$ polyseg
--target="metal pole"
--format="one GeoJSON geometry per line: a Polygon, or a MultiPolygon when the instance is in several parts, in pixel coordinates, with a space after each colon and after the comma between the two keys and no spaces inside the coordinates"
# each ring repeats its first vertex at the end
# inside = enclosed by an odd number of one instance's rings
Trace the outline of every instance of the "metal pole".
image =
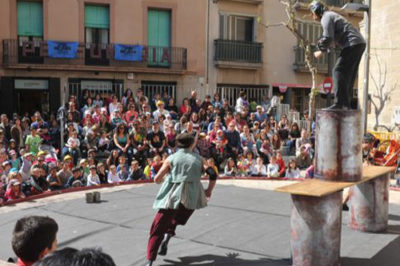
{"type": "Polygon", "coordinates": [[[60,139],[61,137],[60,146],[60,151],[64,146],[64,125],[65,111],[65,105],[66,89],[66,85],[64,85],[62,90],[61,101],[62,113],[60,119],[60,139]]]}
{"type": "Polygon", "coordinates": [[[367,4],[369,8],[366,13],[365,20],[365,31],[366,43],[365,62],[364,71],[363,92],[363,123],[364,135],[367,131],[367,123],[368,113],[367,108],[368,104],[368,100],[369,78],[369,68],[370,46],[370,36],[371,14],[371,0],[366,0],[366,6],[367,4]]]}

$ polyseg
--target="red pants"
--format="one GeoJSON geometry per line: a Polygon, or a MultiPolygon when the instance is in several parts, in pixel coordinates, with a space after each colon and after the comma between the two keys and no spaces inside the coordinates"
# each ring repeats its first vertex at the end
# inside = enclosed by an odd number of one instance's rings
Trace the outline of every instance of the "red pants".
{"type": "Polygon", "coordinates": [[[174,236],[177,225],[185,225],[188,220],[194,211],[195,210],[186,209],[181,203],[177,209],[160,209],[154,218],[150,231],[150,235],[148,243],[147,252],[147,259],[153,261],[156,259],[158,250],[161,244],[166,232],[174,236]]]}

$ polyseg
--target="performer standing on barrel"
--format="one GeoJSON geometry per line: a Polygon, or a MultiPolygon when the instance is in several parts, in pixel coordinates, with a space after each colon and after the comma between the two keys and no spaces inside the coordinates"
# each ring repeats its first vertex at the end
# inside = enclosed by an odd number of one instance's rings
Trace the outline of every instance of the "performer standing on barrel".
{"type": "Polygon", "coordinates": [[[342,48],[340,55],[337,60],[333,72],[333,88],[335,96],[334,104],[327,109],[350,109],[351,107],[352,91],[361,58],[366,46],[366,42],[358,30],[354,27],[342,16],[334,12],[326,10],[326,6],[320,1],[313,1],[310,5],[310,10],[315,21],[321,22],[323,33],[317,44],[319,50],[314,53],[315,58],[319,59],[326,52],[335,44],[339,44],[342,48]]]}
{"type": "Polygon", "coordinates": [[[150,235],[147,250],[147,259],[146,266],[151,266],[157,255],[166,255],[168,243],[171,237],[175,235],[175,230],[178,225],[185,225],[195,209],[199,209],[205,207],[208,203],[206,197],[211,197],[212,191],[216,184],[217,174],[210,167],[206,171],[209,177],[209,182],[208,187],[205,191],[200,181],[205,163],[202,157],[191,150],[195,144],[195,136],[184,132],[177,137],[177,146],[179,149],[175,154],[171,155],[166,159],[154,180],[157,184],[163,182],[152,208],[159,209],[153,221],[150,231],[150,235]],[[161,244],[160,252],[158,251],[161,244]]]}

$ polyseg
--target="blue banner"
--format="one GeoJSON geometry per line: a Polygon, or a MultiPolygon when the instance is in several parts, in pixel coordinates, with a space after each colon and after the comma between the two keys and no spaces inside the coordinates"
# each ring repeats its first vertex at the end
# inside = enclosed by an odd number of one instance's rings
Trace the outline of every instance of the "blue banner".
{"type": "Polygon", "coordinates": [[[48,56],[51,58],[67,58],[72,59],[77,57],[77,52],[79,43],[77,42],[67,42],[51,41],[47,41],[48,49],[48,56]]]}
{"type": "Polygon", "coordinates": [[[142,56],[143,46],[141,45],[130,45],[114,44],[115,52],[115,59],[117,60],[130,61],[142,61],[142,56]]]}

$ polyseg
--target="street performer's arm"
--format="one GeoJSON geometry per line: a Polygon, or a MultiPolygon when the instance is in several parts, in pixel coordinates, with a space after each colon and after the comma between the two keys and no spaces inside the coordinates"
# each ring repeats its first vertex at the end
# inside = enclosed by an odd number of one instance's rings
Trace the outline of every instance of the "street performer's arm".
{"type": "Polygon", "coordinates": [[[162,166],[156,175],[154,179],[154,182],[158,184],[162,183],[166,174],[170,171],[170,163],[168,159],[166,159],[163,164],[162,166]]]}
{"type": "Polygon", "coordinates": [[[322,57],[323,53],[328,51],[333,42],[334,38],[334,20],[329,16],[324,16],[321,21],[321,24],[323,31],[322,37],[318,40],[317,47],[318,45],[319,51],[314,52],[314,55],[317,59],[321,57],[322,57]]]}

